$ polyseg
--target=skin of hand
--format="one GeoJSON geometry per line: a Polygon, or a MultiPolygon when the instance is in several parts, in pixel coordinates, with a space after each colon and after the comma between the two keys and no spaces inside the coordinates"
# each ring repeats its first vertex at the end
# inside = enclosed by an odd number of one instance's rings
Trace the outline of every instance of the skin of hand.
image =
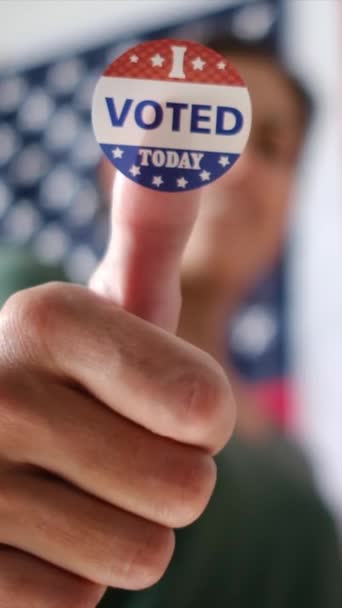
{"type": "Polygon", "coordinates": [[[174,529],[189,524],[202,514],[215,486],[216,470],[213,455],[223,447],[231,434],[235,419],[235,406],[226,374],[212,357],[174,335],[180,308],[179,268],[181,256],[198,211],[198,198],[189,192],[174,196],[151,192],[118,175],[115,182],[111,241],[106,256],[87,287],[53,283],[19,292],[9,299],[0,313],[0,607],[5,608],[95,608],[107,586],[138,590],[157,582],[168,566],[174,549],[174,529]]]}

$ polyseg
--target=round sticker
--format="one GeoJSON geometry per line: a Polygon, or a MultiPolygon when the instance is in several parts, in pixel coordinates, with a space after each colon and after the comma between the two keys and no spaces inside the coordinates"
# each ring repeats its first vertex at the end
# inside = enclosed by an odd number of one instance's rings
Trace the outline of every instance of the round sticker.
{"type": "Polygon", "coordinates": [[[188,41],[165,39],[143,43],[125,52],[108,67],[98,81],[93,98],[92,119],[96,138],[105,154],[117,169],[133,181],[154,190],[173,192],[186,191],[204,186],[217,179],[233,166],[247,143],[251,124],[251,103],[245,83],[227,58],[200,44],[188,41]]]}

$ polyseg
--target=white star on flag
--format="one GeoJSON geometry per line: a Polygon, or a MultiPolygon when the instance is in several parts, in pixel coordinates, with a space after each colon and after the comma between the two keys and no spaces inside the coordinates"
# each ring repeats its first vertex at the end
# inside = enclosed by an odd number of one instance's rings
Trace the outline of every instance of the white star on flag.
{"type": "Polygon", "coordinates": [[[220,70],[224,70],[226,67],[226,63],[223,61],[221,61],[217,63],[217,68],[220,70]]]}
{"type": "Polygon", "coordinates": [[[196,58],[196,59],[192,61],[192,63],[194,70],[201,70],[202,72],[204,65],[205,67],[206,62],[204,61],[199,57],[196,58]]]}
{"type": "Polygon", "coordinates": [[[130,62],[133,63],[138,63],[139,59],[139,57],[135,54],[134,54],[130,56],[130,62]]]}
{"type": "Polygon", "coordinates": [[[160,187],[164,182],[161,176],[153,176],[152,183],[152,185],[154,185],[158,187],[160,187]]]}
{"type": "Polygon", "coordinates": [[[210,174],[211,176],[210,172],[209,172],[205,170],[204,170],[200,173],[200,177],[202,181],[209,181],[210,179],[210,174]]]}
{"type": "Polygon", "coordinates": [[[129,170],[129,174],[130,173],[135,177],[140,174],[140,167],[137,166],[133,164],[129,170]]]}
{"type": "Polygon", "coordinates": [[[116,148],[112,150],[113,159],[114,158],[122,158],[124,152],[121,148],[117,147],[116,148]]]}
{"type": "Polygon", "coordinates": [[[152,57],[151,58],[152,66],[155,67],[162,67],[164,62],[165,62],[165,58],[158,53],[152,57]]]}
{"type": "Polygon", "coordinates": [[[188,181],[183,177],[178,179],[177,180],[177,187],[180,188],[185,188],[188,183],[188,181]]]}
{"type": "Polygon", "coordinates": [[[222,167],[226,167],[227,166],[230,164],[229,157],[227,156],[221,156],[218,162],[222,167]]]}

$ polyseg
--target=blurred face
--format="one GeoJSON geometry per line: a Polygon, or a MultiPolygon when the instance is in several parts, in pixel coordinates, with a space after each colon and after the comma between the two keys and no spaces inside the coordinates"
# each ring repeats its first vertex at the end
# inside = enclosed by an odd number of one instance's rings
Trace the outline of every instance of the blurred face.
{"type": "Polygon", "coordinates": [[[280,250],[286,223],[286,214],[303,134],[299,123],[300,117],[297,98],[290,85],[270,59],[235,56],[231,56],[232,61],[244,78],[250,92],[253,110],[253,125],[247,148],[235,165],[226,175],[203,190],[200,214],[185,253],[183,263],[183,283],[207,282],[236,297],[249,288],[275,261],[280,250]]]}

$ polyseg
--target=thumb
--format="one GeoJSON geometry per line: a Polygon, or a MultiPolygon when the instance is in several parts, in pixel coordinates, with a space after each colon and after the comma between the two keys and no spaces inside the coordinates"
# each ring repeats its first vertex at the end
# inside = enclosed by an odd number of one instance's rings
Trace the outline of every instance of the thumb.
{"type": "Polygon", "coordinates": [[[113,194],[111,236],[106,254],[90,281],[90,288],[110,299],[127,310],[172,332],[176,331],[181,304],[180,283],[180,266],[182,254],[196,218],[199,205],[199,191],[172,193],[153,191],[134,183],[118,172],[114,180],[113,194]]]}

